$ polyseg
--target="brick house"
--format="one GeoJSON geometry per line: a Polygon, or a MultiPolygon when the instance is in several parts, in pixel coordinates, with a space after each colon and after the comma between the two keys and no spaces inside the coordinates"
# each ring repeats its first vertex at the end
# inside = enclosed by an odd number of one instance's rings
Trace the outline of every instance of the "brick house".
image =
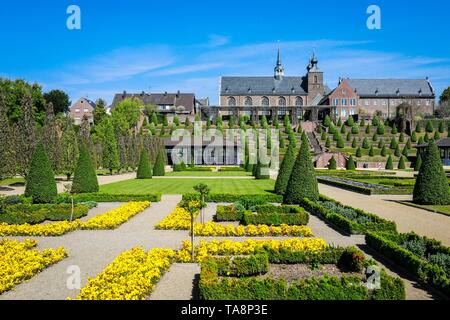
{"type": "Polygon", "coordinates": [[[69,111],[69,117],[73,119],[75,124],[76,125],[80,125],[85,115],[87,117],[90,123],[94,123],[94,114],[95,106],[96,106],[94,102],[86,98],[82,97],[74,103],[71,107],[69,111]]]}

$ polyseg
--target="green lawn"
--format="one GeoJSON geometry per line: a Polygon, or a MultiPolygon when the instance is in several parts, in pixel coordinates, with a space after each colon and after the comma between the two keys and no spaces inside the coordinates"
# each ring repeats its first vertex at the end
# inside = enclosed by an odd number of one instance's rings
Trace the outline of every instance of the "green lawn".
{"type": "Polygon", "coordinates": [[[176,172],[166,173],[166,176],[181,177],[247,177],[252,175],[251,172],[235,171],[212,172],[204,171],[184,171],[182,172],[176,172]]]}
{"type": "Polygon", "coordinates": [[[18,183],[25,183],[24,178],[9,178],[11,179],[0,180],[0,186],[7,186],[12,185],[18,183]]]}
{"type": "Polygon", "coordinates": [[[421,205],[415,204],[411,202],[407,201],[401,201],[399,202],[409,206],[420,208],[425,210],[450,216],[450,205],[421,205]]]}
{"type": "Polygon", "coordinates": [[[171,179],[161,179],[155,178],[151,180],[128,180],[116,183],[101,186],[99,191],[109,193],[132,193],[136,194],[149,193],[176,194],[183,194],[193,192],[193,186],[203,183],[209,186],[212,193],[241,194],[265,194],[274,189],[275,182],[271,180],[230,179],[171,179]]]}

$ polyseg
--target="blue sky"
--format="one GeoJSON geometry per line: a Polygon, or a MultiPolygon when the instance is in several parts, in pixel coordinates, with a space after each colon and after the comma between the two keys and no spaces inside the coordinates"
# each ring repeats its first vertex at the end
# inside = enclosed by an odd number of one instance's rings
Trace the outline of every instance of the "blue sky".
{"type": "Polygon", "coordinates": [[[277,46],[281,48],[283,62],[287,75],[303,75],[311,53],[316,50],[320,67],[325,73],[325,80],[330,87],[335,86],[339,77],[368,78],[421,78],[430,77],[439,95],[445,87],[450,86],[450,26],[448,22],[449,2],[440,0],[416,1],[394,0],[314,1],[258,0],[197,1],[109,0],[33,0],[2,1],[0,5],[0,76],[11,78],[23,78],[41,83],[45,90],[62,89],[69,93],[73,102],[82,95],[94,99],[101,97],[110,102],[115,92],[149,92],[177,91],[194,92],[199,97],[210,97],[213,104],[218,102],[219,77],[223,75],[272,75],[274,66],[277,46]],[[68,30],[66,26],[66,9],[71,3],[81,7],[82,30],[68,30]],[[382,30],[370,30],[366,27],[367,7],[376,3],[381,9],[382,30]]]}

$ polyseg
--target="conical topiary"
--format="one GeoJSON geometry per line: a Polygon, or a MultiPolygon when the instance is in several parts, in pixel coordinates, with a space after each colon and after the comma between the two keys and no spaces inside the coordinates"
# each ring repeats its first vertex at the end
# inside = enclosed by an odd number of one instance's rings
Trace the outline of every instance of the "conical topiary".
{"type": "Polygon", "coordinates": [[[415,162],[414,167],[414,171],[420,171],[422,164],[422,158],[420,154],[421,153],[419,153],[415,162]]]}
{"type": "Polygon", "coordinates": [[[449,184],[443,167],[439,149],[434,141],[430,141],[426,151],[426,154],[423,160],[423,163],[419,172],[414,189],[413,198],[414,203],[425,205],[450,205],[450,199],[449,184]]]}
{"type": "Polygon", "coordinates": [[[71,192],[76,194],[81,193],[94,193],[99,191],[99,187],[96,172],[92,164],[91,158],[88,150],[85,144],[80,145],[80,152],[77,164],[75,171],[71,192]]]}
{"type": "Polygon", "coordinates": [[[401,156],[398,164],[398,168],[399,170],[403,170],[406,169],[405,161],[405,157],[403,156],[401,156]]]}
{"type": "Polygon", "coordinates": [[[302,142],[298,156],[295,163],[287,186],[284,198],[285,203],[290,204],[300,204],[306,197],[312,201],[319,201],[319,192],[317,180],[314,167],[312,161],[310,154],[310,147],[304,134],[302,137],[302,142]]]}
{"type": "Polygon", "coordinates": [[[356,152],[356,156],[357,158],[361,158],[362,156],[362,150],[359,146],[356,152]]]}
{"type": "Polygon", "coordinates": [[[380,153],[381,156],[384,157],[387,155],[387,150],[385,146],[383,144],[383,146],[380,153]]]}
{"type": "Polygon", "coordinates": [[[417,133],[414,131],[413,130],[411,137],[411,141],[415,143],[418,141],[417,138],[417,133]]]}
{"type": "Polygon", "coordinates": [[[275,185],[275,193],[279,194],[280,195],[284,195],[288,183],[290,178],[295,161],[295,149],[292,144],[290,144],[283,160],[281,164],[278,176],[275,185]]]}
{"type": "Polygon", "coordinates": [[[388,170],[393,170],[393,160],[391,155],[389,155],[386,165],[385,169],[388,170]]]}
{"type": "Polygon", "coordinates": [[[328,164],[328,169],[331,170],[336,170],[337,168],[337,164],[336,160],[334,156],[333,155],[328,164]]]}
{"type": "Polygon", "coordinates": [[[349,160],[347,162],[346,166],[346,170],[351,171],[357,170],[356,169],[356,164],[352,156],[350,156],[349,160]]]}
{"type": "Polygon", "coordinates": [[[165,163],[162,152],[159,152],[155,161],[154,167],[153,170],[153,176],[165,176],[165,163]]]}
{"type": "Polygon", "coordinates": [[[137,179],[152,179],[152,173],[151,166],[149,158],[147,151],[143,149],[140,156],[140,160],[137,172],[137,179]]]}
{"type": "Polygon", "coordinates": [[[33,154],[29,172],[26,178],[26,182],[25,197],[32,197],[33,203],[40,204],[53,203],[57,196],[57,189],[53,171],[48,157],[42,144],[39,144],[33,154]]]}

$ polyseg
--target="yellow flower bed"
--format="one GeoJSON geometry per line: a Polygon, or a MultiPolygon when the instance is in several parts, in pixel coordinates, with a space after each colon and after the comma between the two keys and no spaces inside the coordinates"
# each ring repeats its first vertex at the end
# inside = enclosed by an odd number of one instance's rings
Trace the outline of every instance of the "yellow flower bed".
{"type": "Polygon", "coordinates": [[[97,230],[112,229],[116,228],[127,221],[131,218],[144,210],[149,207],[151,203],[147,201],[142,202],[131,202],[118,208],[92,218],[85,222],[80,225],[82,229],[91,229],[97,230]]]}
{"type": "MultiPolygon", "coordinates": [[[[328,246],[324,240],[319,238],[295,238],[287,240],[247,240],[243,242],[238,242],[227,240],[220,241],[216,240],[208,242],[202,240],[196,249],[196,259],[199,263],[209,256],[220,255],[247,255],[255,253],[256,250],[266,246],[274,250],[286,249],[295,252],[305,251],[312,252],[319,252],[325,250],[328,246]]],[[[178,251],[176,257],[181,262],[190,262],[191,256],[191,241],[184,241],[182,250],[178,251]]]]}
{"type": "Polygon", "coordinates": [[[26,224],[20,225],[12,225],[4,223],[0,223],[0,236],[41,236],[45,237],[50,236],[60,236],[72,231],[79,229],[113,229],[124,223],[134,216],[146,209],[151,203],[147,201],[143,202],[131,202],[118,208],[92,218],[85,222],[82,222],[78,220],[70,222],[68,221],[63,221],[54,223],[33,225],[26,224]]]}
{"type": "MultiPolygon", "coordinates": [[[[252,225],[235,227],[231,225],[225,226],[212,222],[208,222],[204,224],[195,223],[194,228],[194,234],[197,236],[203,236],[207,237],[212,236],[246,237],[256,236],[254,237],[265,236],[293,236],[312,237],[313,235],[311,229],[306,226],[294,226],[282,225],[278,227],[263,225],[252,225]]],[[[188,211],[181,207],[177,207],[174,211],[155,226],[156,229],[161,230],[189,230],[191,226],[191,216],[188,211]]]]}
{"type": "Polygon", "coordinates": [[[0,223],[0,236],[45,236],[43,237],[52,236],[60,236],[68,232],[75,230],[79,228],[81,223],[78,221],[68,222],[70,221],[62,221],[56,223],[33,225],[26,224],[20,225],[12,225],[4,223],[0,223]]]}
{"type": "Polygon", "coordinates": [[[149,296],[164,271],[168,269],[175,255],[175,251],[168,249],[153,249],[147,253],[141,248],[135,248],[120,255],[103,271],[94,278],[89,278],[86,286],[75,299],[78,300],[144,300],[149,296]]]}
{"type": "Polygon", "coordinates": [[[33,240],[25,240],[24,242],[20,242],[7,239],[0,240],[0,294],[11,289],[16,285],[32,277],[39,272],[53,264],[54,264],[67,257],[67,252],[64,248],[52,249],[46,249],[41,252],[33,248],[36,246],[37,242],[33,240]]]}
{"type": "Polygon", "coordinates": [[[274,236],[285,236],[308,237],[312,237],[313,235],[311,229],[306,226],[294,226],[282,225],[278,227],[274,226],[260,225],[252,225],[235,227],[231,225],[224,226],[213,222],[208,222],[204,224],[196,223],[194,227],[194,234],[197,236],[208,236],[206,237],[215,236],[242,237],[247,236],[247,237],[274,236]]]}
{"type": "Polygon", "coordinates": [[[177,207],[171,214],[166,217],[155,226],[156,229],[161,230],[189,230],[191,225],[191,216],[188,211],[181,207],[177,207]]]}

